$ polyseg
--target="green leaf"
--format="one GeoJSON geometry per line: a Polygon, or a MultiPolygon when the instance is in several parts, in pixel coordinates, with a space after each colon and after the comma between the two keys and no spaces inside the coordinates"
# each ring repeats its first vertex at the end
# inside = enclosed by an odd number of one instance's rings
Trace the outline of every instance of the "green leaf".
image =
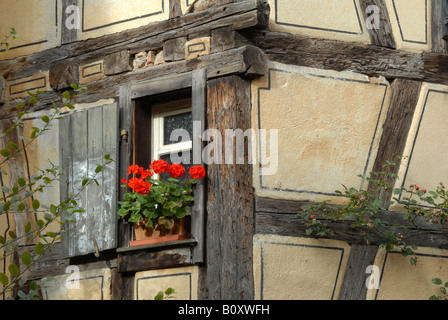
{"type": "Polygon", "coordinates": [[[45,247],[40,241],[35,247],[34,249],[36,254],[40,255],[45,251],[45,247]]]}
{"type": "Polygon", "coordinates": [[[36,223],[39,227],[40,228],[42,228],[44,226],[45,222],[44,221],[39,219],[36,223]]]}
{"type": "Polygon", "coordinates": [[[32,261],[31,258],[30,254],[26,251],[24,251],[21,257],[21,259],[23,263],[23,264],[27,266],[31,264],[32,261]]]}
{"type": "Polygon", "coordinates": [[[11,141],[9,142],[8,143],[8,147],[12,149],[18,150],[19,148],[17,144],[11,141]]]}
{"type": "Polygon", "coordinates": [[[154,300],[163,300],[164,293],[162,292],[164,291],[159,291],[158,293],[154,298],[154,300]]]}
{"type": "Polygon", "coordinates": [[[82,180],[82,186],[84,186],[89,182],[89,178],[86,178],[82,180]]]}
{"type": "Polygon", "coordinates": [[[58,214],[57,213],[57,207],[53,204],[51,204],[50,207],[50,212],[54,215],[58,214]]]}
{"type": "Polygon", "coordinates": [[[5,286],[7,286],[9,283],[9,279],[7,275],[3,273],[0,273],[0,283],[4,285],[5,286]]]}
{"type": "Polygon", "coordinates": [[[6,243],[6,239],[4,237],[0,236],[0,244],[2,244],[2,245],[6,243]]]}
{"type": "Polygon", "coordinates": [[[168,295],[170,295],[174,293],[176,291],[172,288],[168,288],[165,290],[165,294],[168,295]]]}
{"type": "Polygon", "coordinates": [[[39,209],[40,205],[40,202],[36,199],[35,198],[32,202],[32,206],[34,210],[35,210],[39,209]]]}
{"type": "Polygon", "coordinates": [[[44,115],[43,117],[42,115],[42,121],[46,123],[47,123],[51,120],[50,119],[48,116],[44,115]]]}
{"type": "Polygon", "coordinates": [[[432,283],[436,285],[440,285],[442,284],[442,280],[438,278],[434,278],[433,280],[432,278],[432,283]]]}
{"type": "Polygon", "coordinates": [[[8,157],[10,155],[10,151],[7,149],[1,149],[0,152],[1,155],[5,157],[8,157]]]}
{"type": "Polygon", "coordinates": [[[57,236],[57,234],[53,232],[50,232],[50,231],[46,233],[46,235],[52,238],[56,238],[57,236]]]}
{"type": "Polygon", "coordinates": [[[10,264],[8,268],[9,271],[12,276],[17,277],[20,273],[20,271],[19,267],[15,264],[10,264]]]}
{"type": "Polygon", "coordinates": [[[31,230],[32,224],[31,226],[31,221],[28,221],[25,227],[25,233],[29,233],[31,230]]]}
{"type": "Polygon", "coordinates": [[[96,167],[95,172],[96,173],[100,173],[102,170],[102,166],[100,165],[96,167]]]}
{"type": "Polygon", "coordinates": [[[25,203],[20,203],[17,208],[18,211],[24,211],[26,207],[25,203]]]}
{"type": "Polygon", "coordinates": [[[66,90],[63,94],[63,98],[67,100],[70,100],[70,96],[71,97],[69,92],[67,91],[66,90]]]}
{"type": "Polygon", "coordinates": [[[35,281],[31,281],[29,284],[31,290],[37,290],[37,283],[35,281]]]}
{"type": "Polygon", "coordinates": [[[23,178],[19,178],[18,181],[18,183],[20,187],[24,187],[26,184],[26,180],[23,178]]]}

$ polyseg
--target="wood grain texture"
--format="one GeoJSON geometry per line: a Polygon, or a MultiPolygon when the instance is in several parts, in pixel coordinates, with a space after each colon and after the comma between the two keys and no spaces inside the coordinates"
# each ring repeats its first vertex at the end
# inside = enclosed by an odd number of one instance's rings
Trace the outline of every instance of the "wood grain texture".
{"type": "MultiPolygon", "coordinates": [[[[282,212],[275,208],[281,208],[284,200],[280,199],[273,199],[267,200],[263,199],[262,201],[277,202],[274,210],[258,211],[255,212],[255,234],[272,234],[284,236],[307,237],[306,233],[307,225],[301,222],[297,214],[303,206],[311,204],[298,201],[295,205],[291,202],[285,205],[286,209],[282,212]]],[[[406,243],[413,245],[420,246],[440,248],[444,249],[448,248],[448,239],[444,233],[440,231],[440,227],[429,222],[427,218],[417,217],[415,225],[404,219],[402,212],[397,212],[382,210],[377,213],[372,215],[372,219],[380,218],[379,219],[391,226],[397,226],[396,231],[403,233],[406,243]]],[[[362,234],[369,231],[364,227],[352,227],[353,220],[330,220],[317,213],[316,218],[326,225],[334,234],[327,234],[327,238],[331,239],[344,241],[352,245],[353,244],[366,245],[366,239],[362,234]]],[[[381,245],[384,241],[377,235],[372,233],[370,240],[370,245],[381,245]]],[[[256,199],[255,203],[259,202],[260,199],[256,199]]]]}
{"type": "MultiPolygon", "coordinates": [[[[92,82],[88,84],[88,93],[78,97],[73,97],[72,103],[87,103],[97,101],[101,99],[118,98],[120,95],[120,88],[126,83],[137,83],[143,80],[152,81],[155,87],[157,84],[157,79],[164,77],[175,76],[195,70],[199,69],[203,69],[207,70],[207,79],[234,74],[241,74],[248,77],[258,76],[264,72],[264,54],[258,48],[251,46],[246,46],[219,53],[202,56],[196,59],[185,61],[177,61],[133,72],[124,73],[106,77],[100,80],[92,82]]],[[[49,91],[39,95],[39,102],[29,111],[36,111],[47,108],[53,103],[61,103],[62,96],[59,92],[53,91],[49,91]]],[[[7,102],[1,107],[0,116],[6,118],[11,116],[11,111],[17,106],[17,100],[7,102]]],[[[132,98],[139,98],[137,86],[132,93],[132,98]]],[[[161,91],[169,89],[166,85],[161,91]]]]}
{"type": "Polygon", "coordinates": [[[367,290],[366,281],[369,274],[366,274],[367,267],[374,264],[375,257],[378,250],[378,246],[352,245],[350,251],[350,255],[341,290],[338,300],[366,300],[367,290]]]}
{"type": "Polygon", "coordinates": [[[445,0],[432,0],[431,3],[431,52],[435,53],[446,54],[448,53],[447,42],[444,38],[444,34],[447,27],[443,25],[445,24],[446,6],[448,5],[445,0]]]}
{"type": "MultiPolygon", "coordinates": [[[[374,172],[382,172],[387,161],[396,160],[395,156],[402,156],[418,100],[422,83],[420,81],[416,81],[401,79],[397,79],[392,84],[392,97],[386,120],[383,126],[383,131],[379,146],[379,151],[372,170],[374,172]]],[[[382,190],[378,196],[382,201],[382,206],[388,209],[388,203],[391,199],[392,191],[382,190]]],[[[389,185],[393,186],[396,179],[385,175],[380,175],[375,178],[386,181],[389,185]]],[[[389,168],[394,174],[398,174],[399,166],[393,168],[389,168]]],[[[373,193],[375,188],[371,182],[368,187],[373,193]]]]}
{"type": "MultiPolygon", "coordinates": [[[[219,164],[215,162],[209,163],[207,160],[207,200],[206,204],[207,212],[206,235],[206,261],[200,272],[199,289],[199,299],[253,299],[254,295],[253,289],[252,240],[254,230],[253,205],[252,172],[247,160],[247,148],[245,154],[245,164],[219,164]]],[[[230,76],[208,81],[207,94],[207,128],[214,128],[223,134],[223,141],[226,141],[225,129],[240,129],[245,130],[250,127],[250,82],[236,76],[230,76]]],[[[224,152],[223,145],[215,147],[215,152],[224,152]]]]}
{"type": "Polygon", "coordinates": [[[376,6],[379,10],[380,19],[379,24],[379,28],[366,28],[370,38],[373,45],[396,49],[396,43],[393,34],[392,26],[391,25],[389,15],[386,4],[384,0],[360,0],[360,9],[362,12],[365,20],[369,21],[373,26],[375,22],[374,19],[371,15],[373,14],[373,10],[368,7],[372,6],[376,6]]]}
{"type": "Polygon", "coordinates": [[[100,251],[116,248],[116,229],[117,225],[116,206],[118,190],[118,170],[114,162],[103,168],[103,170],[97,177],[99,185],[93,183],[82,188],[82,181],[87,177],[94,177],[97,166],[102,164],[104,155],[109,154],[113,160],[118,160],[118,110],[117,103],[85,110],[66,116],[60,129],[60,153],[65,165],[64,173],[67,178],[61,185],[61,201],[65,200],[70,193],[80,195],[80,206],[85,209],[85,213],[75,213],[74,218],[77,223],[69,223],[69,229],[63,239],[66,257],[84,255],[95,252],[95,240],[100,251]]]}

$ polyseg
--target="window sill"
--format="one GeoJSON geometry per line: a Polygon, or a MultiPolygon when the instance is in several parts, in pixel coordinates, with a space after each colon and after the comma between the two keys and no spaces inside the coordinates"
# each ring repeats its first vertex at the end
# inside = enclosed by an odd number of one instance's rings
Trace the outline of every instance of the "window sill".
{"type": "Polygon", "coordinates": [[[144,245],[132,247],[125,247],[117,248],[117,253],[123,253],[139,251],[157,251],[169,248],[183,247],[187,247],[196,245],[197,241],[194,239],[187,239],[183,240],[179,240],[160,243],[157,243],[144,245]]]}
{"type": "Polygon", "coordinates": [[[161,243],[151,244],[133,247],[123,247],[116,250],[118,254],[118,260],[117,262],[118,272],[123,273],[132,274],[136,272],[151,270],[194,265],[195,263],[192,252],[197,243],[196,239],[187,239],[161,243]]]}

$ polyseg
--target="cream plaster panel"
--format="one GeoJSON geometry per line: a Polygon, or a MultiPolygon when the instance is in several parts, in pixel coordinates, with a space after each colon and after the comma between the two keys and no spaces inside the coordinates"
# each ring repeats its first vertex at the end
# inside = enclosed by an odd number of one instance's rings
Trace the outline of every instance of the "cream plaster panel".
{"type": "Polygon", "coordinates": [[[154,298],[160,291],[164,291],[170,287],[174,289],[175,293],[171,299],[178,300],[197,300],[198,280],[198,266],[190,266],[188,267],[184,267],[169,269],[152,270],[136,273],[134,287],[134,300],[154,300],[154,298]]]}
{"type": "Polygon", "coordinates": [[[0,60],[11,59],[15,57],[27,55],[58,46],[61,42],[61,35],[60,28],[62,21],[60,9],[62,8],[62,0],[42,0],[38,1],[22,0],[2,0],[0,3],[0,34],[4,34],[9,33],[7,27],[11,27],[15,28],[18,34],[18,38],[14,40],[9,40],[12,48],[0,55],[0,60]]]}
{"type": "Polygon", "coordinates": [[[397,49],[416,52],[430,51],[431,27],[431,0],[386,0],[386,3],[392,27],[395,40],[397,44],[397,49]]]}
{"type": "Polygon", "coordinates": [[[338,300],[350,252],[350,247],[346,242],[332,240],[291,237],[284,237],[273,235],[254,235],[254,277],[255,299],[272,300],[338,300]]]}
{"type": "Polygon", "coordinates": [[[287,0],[269,0],[271,10],[269,30],[275,31],[299,34],[315,38],[319,38],[366,43],[370,43],[370,38],[365,27],[365,23],[358,0],[297,0],[293,1],[287,0]]]}
{"type": "Polygon", "coordinates": [[[46,300],[111,300],[111,269],[105,268],[103,269],[97,269],[81,271],[79,273],[73,272],[69,269],[67,270],[68,274],[53,277],[53,279],[47,282],[47,287],[43,289],[43,298],[46,300]]]}
{"type": "Polygon", "coordinates": [[[187,13],[186,12],[192,4],[193,4],[194,0],[181,0],[181,9],[183,14],[187,13]]]}
{"type": "MultiPolygon", "coordinates": [[[[26,149],[26,157],[24,157],[24,162],[25,168],[30,176],[43,174],[38,169],[45,170],[51,168],[51,163],[57,166],[60,164],[59,153],[59,122],[56,120],[51,122],[51,125],[45,133],[33,141],[26,149]]],[[[53,181],[47,188],[45,192],[37,192],[33,195],[33,199],[39,200],[42,208],[48,207],[52,204],[56,205],[60,203],[59,181],[53,181]]],[[[24,123],[23,132],[23,136],[28,139],[32,132],[32,127],[36,127],[40,129],[44,129],[45,123],[40,119],[45,115],[52,117],[52,111],[47,110],[28,114],[27,116],[22,119],[24,123]]],[[[46,231],[60,232],[60,226],[57,221],[47,226],[46,231]]],[[[36,213],[37,219],[44,219],[44,212],[36,213]]]]}
{"type": "MultiPolygon", "coordinates": [[[[422,87],[419,99],[404,150],[402,165],[399,170],[398,177],[395,187],[397,188],[404,187],[408,188],[412,185],[417,185],[424,189],[435,191],[440,182],[448,185],[448,168],[445,164],[448,154],[448,141],[444,138],[448,136],[448,127],[446,123],[448,116],[448,86],[444,86],[424,83],[422,87]]],[[[390,209],[400,209],[400,204],[394,204],[390,209]]]]}
{"type": "Polygon", "coordinates": [[[440,295],[439,286],[434,285],[431,280],[435,278],[439,278],[445,283],[448,279],[448,251],[432,248],[425,248],[421,247],[416,250],[417,263],[415,266],[410,264],[410,256],[405,257],[398,252],[389,252],[380,248],[373,264],[378,267],[380,271],[380,275],[379,290],[369,289],[367,292],[367,300],[426,300],[433,295],[440,295]]]}
{"type": "Polygon", "coordinates": [[[5,100],[12,100],[22,98],[30,98],[28,91],[34,94],[38,91],[51,91],[52,89],[49,82],[49,71],[45,71],[32,75],[32,76],[11,81],[6,81],[6,89],[5,100]]]}
{"type": "Polygon", "coordinates": [[[104,0],[100,1],[94,0],[84,0],[82,10],[83,14],[82,19],[82,40],[98,37],[107,34],[115,33],[125,30],[139,27],[153,22],[165,20],[169,18],[169,0],[133,0],[131,6],[128,1],[116,0],[104,0]]]}
{"type": "Polygon", "coordinates": [[[344,202],[345,198],[337,197],[334,190],[342,190],[342,184],[361,188],[365,185],[358,175],[370,172],[375,159],[390,99],[389,83],[383,79],[371,78],[348,72],[343,73],[275,64],[271,64],[265,77],[252,81],[252,118],[253,128],[259,130],[253,146],[257,149],[254,155],[254,185],[257,196],[276,197],[285,199],[344,202]],[[269,139],[278,129],[278,144],[269,139]],[[266,153],[260,146],[262,141],[267,141],[266,153]],[[268,139],[263,139],[262,130],[266,129],[268,139]],[[277,171],[274,163],[278,159],[277,171]]]}

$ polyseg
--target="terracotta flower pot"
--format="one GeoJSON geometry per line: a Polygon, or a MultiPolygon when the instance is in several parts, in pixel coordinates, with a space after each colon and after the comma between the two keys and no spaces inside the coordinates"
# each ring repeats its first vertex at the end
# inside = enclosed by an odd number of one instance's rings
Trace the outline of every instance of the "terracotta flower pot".
{"type": "Polygon", "coordinates": [[[157,243],[173,241],[187,239],[191,238],[190,233],[190,225],[191,217],[187,216],[181,219],[174,218],[174,225],[172,229],[167,229],[163,227],[158,226],[157,228],[148,228],[136,223],[134,224],[135,240],[130,242],[130,247],[157,243]]]}

